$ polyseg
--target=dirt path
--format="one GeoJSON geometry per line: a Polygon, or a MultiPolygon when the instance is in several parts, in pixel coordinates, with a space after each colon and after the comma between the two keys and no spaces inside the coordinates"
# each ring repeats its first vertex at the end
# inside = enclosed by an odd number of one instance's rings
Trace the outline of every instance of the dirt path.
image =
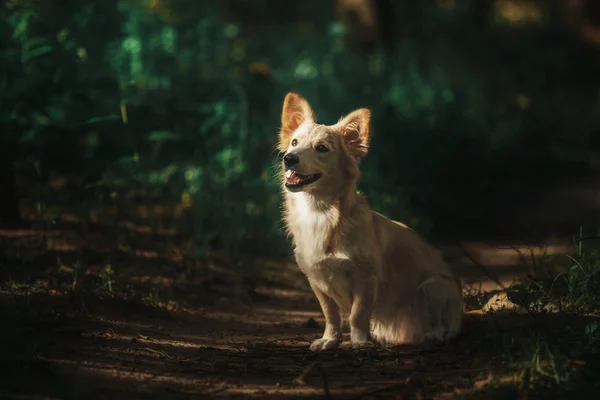
{"type": "MultiPolygon", "coordinates": [[[[248,305],[232,304],[213,306],[194,312],[185,310],[161,314],[152,309],[145,310],[127,303],[103,302],[89,303],[86,318],[61,314],[59,310],[69,309],[64,299],[28,298],[26,307],[36,310],[36,316],[22,323],[13,340],[20,350],[9,364],[6,359],[3,363],[12,367],[2,375],[10,377],[3,385],[5,391],[14,395],[37,394],[52,398],[238,398],[356,398],[370,392],[415,394],[424,387],[435,392],[452,391],[457,385],[464,387],[483,372],[468,363],[468,353],[457,356],[452,349],[430,351],[411,349],[396,351],[356,352],[346,349],[329,354],[315,354],[306,350],[309,341],[321,334],[322,320],[315,306],[305,292],[277,292],[248,305]],[[23,359],[21,351],[25,346],[36,353],[29,359],[23,359]],[[39,374],[41,378],[32,383],[31,374],[39,374]],[[423,361],[434,354],[435,364],[423,361]]],[[[21,299],[8,299],[3,295],[4,307],[24,307],[21,299]]]]}
{"type": "MultiPolygon", "coordinates": [[[[405,395],[411,398],[418,394],[430,395],[472,389],[474,381],[486,379],[486,370],[471,356],[473,335],[466,335],[458,344],[442,349],[404,349],[360,352],[350,350],[346,342],[342,350],[328,354],[313,354],[306,349],[310,341],[321,334],[323,321],[313,298],[308,291],[261,286],[255,291],[260,298],[250,302],[228,301],[195,309],[172,311],[151,307],[144,307],[133,301],[89,299],[86,303],[86,316],[75,315],[67,297],[42,295],[16,296],[14,292],[1,294],[3,326],[9,327],[8,338],[4,340],[3,365],[11,367],[3,373],[5,395],[42,395],[46,398],[117,398],[121,399],[166,398],[367,398],[376,395],[405,395]]],[[[473,320],[472,325],[488,324],[482,320],[473,320]]]]}
{"type": "MultiPolygon", "coordinates": [[[[126,234],[126,240],[93,231],[86,234],[64,231],[0,231],[0,399],[186,399],[190,398],[241,399],[343,399],[502,398],[566,398],[563,386],[538,387],[532,392],[530,382],[514,370],[514,358],[535,347],[530,343],[544,332],[559,344],[568,343],[563,327],[583,332],[592,317],[542,314],[533,319],[528,315],[470,315],[463,336],[445,348],[401,348],[352,351],[346,342],[339,351],[315,355],[307,350],[309,342],[322,334],[323,321],[317,302],[295,265],[288,260],[261,260],[242,258],[234,263],[225,256],[202,262],[186,254],[186,249],[147,234],[126,234]]],[[[596,190],[573,187],[560,191],[542,207],[523,206],[513,219],[513,229],[530,233],[528,238],[490,242],[461,241],[469,256],[455,243],[439,246],[464,281],[466,288],[484,292],[499,289],[498,282],[507,286],[516,277],[531,273],[544,257],[571,251],[572,244],[538,234],[536,225],[549,232],[568,228],[567,239],[591,214],[596,215],[596,190]],[[571,205],[567,218],[561,217],[560,204],[571,205]]],[[[578,393],[578,399],[595,398],[600,381],[598,375],[586,382],[572,381],[581,388],[589,387],[592,394],[578,393]]],[[[577,365],[590,365],[584,354],[578,356],[577,365]]],[[[543,356],[534,352],[531,361],[543,356]]],[[[555,376],[569,371],[554,371],[555,376]]]]}
{"type": "MultiPolygon", "coordinates": [[[[403,348],[353,351],[346,342],[339,351],[323,354],[310,353],[307,349],[308,343],[322,334],[323,320],[317,303],[294,264],[285,260],[245,260],[235,267],[217,258],[205,264],[178,255],[177,251],[148,240],[137,241],[134,247],[107,252],[111,246],[96,237],[96,247],[81,249],[73,232],[50,232],[41,237],[37,231],[24,232],[2,232],[5,258],[0,274],[5,285],[0,293],[0,307],[2,383],[0,389],[3,398],[86,399],[246,398],[259,399],[363,399],[374,398],[397,399],[486,397],[490,374],[501,376],[502,363],[490,364],[491,359],[502,360],[504,348],[490,345],[498,331],[516,332],[532,329],[529,316],[519,315],[496,319],[485,316],[471,316],[462,337],[445,348],[403,348]],[[115,274],[111,292],[102,278],[108,259],[115,274]],[[85,264],[83,277],[73,275],[80,264],[85,264]],[[252,273],[257,267],[261,270],[260,277],[252,273]]],[[[524,272],[515,249],[500,249],[476,243],[465,243],[467,250],[484,264],[497,265],[490,270],[506,281],[524,272]]],[[[446,247],[445,251],[467,283],[494,289],[493,282],[455,247],[446,247]]],[[[506,386],[495,386],[498,393],[519,393],[516,380],[504,376],[506,386]]],[[[550,314],[547,326],[563,326],[565,317],[558,322],[550,314]]],[[[576,318],[568,322],[578,327],[585,322],[576,318]]]]}

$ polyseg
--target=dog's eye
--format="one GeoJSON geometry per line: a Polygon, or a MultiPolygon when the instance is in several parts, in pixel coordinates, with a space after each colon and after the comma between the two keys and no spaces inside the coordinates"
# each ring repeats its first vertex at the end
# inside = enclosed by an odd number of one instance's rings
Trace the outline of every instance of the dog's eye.
{"type": "Polygon", "coordinates": [[[315,147],[315,150],[319,152],[327,152],[330,150],[324,145],[320,144],[315,147]]]}
{"type": "Polygon", "coordinates": [[[297,139],[293,139],[291,142],[291,146],[295,147],[296,146],[298,142],[297,139]]]}

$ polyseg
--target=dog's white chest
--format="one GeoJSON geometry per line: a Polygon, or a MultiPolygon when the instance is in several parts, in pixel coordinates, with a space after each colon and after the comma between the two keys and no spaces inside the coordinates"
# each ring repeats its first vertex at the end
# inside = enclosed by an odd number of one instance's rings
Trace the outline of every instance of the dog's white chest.
{"type": "Polygon", "coordinates": [[[304,193],[294,193],[293,198],[294,204],[293,213],[288,216],[292,234],[294,238],[296,260],[300,268],[317,288],[336,300],[341,309],[350,307],[353,283],[351,277],[356,275],[353,270],[358,266],[352,261],[350,256],[340,251],[331,253],[330,245],[337,218],[335,211],[319,209],[311,198],[304,193]]]}
{"type": "Polygon", "coordinates": [[[295,243],[298,251],[304,254],[312,254],[318,258],[323,258],[325,255],[333,226],[332,217],[329,212],[318,210],[313,202],[303,193],[298,193],[294,195],[294,214],[289,216],[295,243]]]}

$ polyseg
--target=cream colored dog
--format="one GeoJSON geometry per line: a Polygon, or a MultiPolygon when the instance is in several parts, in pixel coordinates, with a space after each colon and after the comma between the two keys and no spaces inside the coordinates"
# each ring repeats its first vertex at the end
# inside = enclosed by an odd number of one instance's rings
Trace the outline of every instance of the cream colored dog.
{"type": "Polygon", "coordinates": [[[372,344],[371,337],[383,345],[419,344],[429,340],[446,341],[456,336],[461,329],[463,312],[460,282],[439,254],[408,227],[370,210],[367,200],[357,192],[358,163],[367,153],[370,140],[370,110],[357,109],[330,127],[316,123],[310,106],[304,98],[294,93],[289,93],[284,100],[278,148],[283,152],[283,189],[285,198],[284,215],[288,230],[293,239],[296,261],[306,276],[322,308],[326,322],[323,338],[313,341],[311,350],[324,350],[337,348],[342,340],[341,313],[348,315],[351,329],[351,343],[354,348],[372,344]]]}

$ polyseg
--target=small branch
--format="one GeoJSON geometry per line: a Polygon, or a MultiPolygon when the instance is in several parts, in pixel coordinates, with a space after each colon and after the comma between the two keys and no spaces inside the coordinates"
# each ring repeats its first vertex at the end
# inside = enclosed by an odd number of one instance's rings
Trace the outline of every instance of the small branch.
{"type": "Polygon", "coordinates": [[[294,378],[293,381],[294,384],[302,385],[306,385],[307,384],[306,379],[311,375],[312,371],[316,368],[318,363],[314,362],[316,363],[312,363],[305,368],[298,377],[294,378]]]}
{"type": "Polygon", "coordinates": [[[312,363],[305,368],[299,376],[293,379],[294,384],[302,385],[306,385],[308,377],[312,375],[315,370],[319,372],[321,376],[323,384],[323,388],[325,396],[328,400],[334,400],[334,398],[331,394],[329,387],[327,376],[322,366],[319,362],[314,362],[316,363],[312,363]]]}

